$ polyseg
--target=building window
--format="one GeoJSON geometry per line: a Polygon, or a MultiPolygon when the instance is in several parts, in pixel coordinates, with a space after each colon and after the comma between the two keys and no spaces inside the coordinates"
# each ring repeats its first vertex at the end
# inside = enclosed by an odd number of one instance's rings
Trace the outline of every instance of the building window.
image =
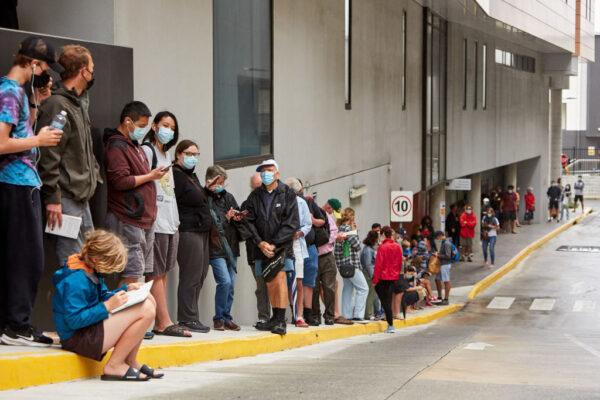
{"type": "Polygon", "coordinates": [[[402,110],[406,110],[406,93],[407,89],[406,87],[407,57],[407,14],[406,10],[403,10],[402,19],[402,64],[403,62],[402,69],[402,85],[401,89],[402,91],[401,95],[402,101],[402,110]]]}
{"type": "Polygon", "coordinates": [[[465,37],[463,40],[463,110],[467,109],[468,86],[468,41],[465,37]]]}
{"type": "Polygon", "coordinates": [[[445,180],[446,174],[446,88],[447,74],[446,70],[447,50],[447,22],[425,8],[425,23],[426,27],[424,61],[425,66],[424,83],[425,94],[424,99],[424,118],[423,163],[423,185],[426,189],[445,180]]]}
{"type": "Polygon", "coordinates": [[[487,109],[487,45],[483,43],[482,48],[482,60],[481,58],[482,64],[482,107],[484,110],[487,109]]]}
{"type": "Polygon", "coordinates": [[[349,111],[351,108],[351,70],[352,72],[351,64],[352,56],[351,52],[352,48],[352,0],[344,0],[344,29],[345,57],[344,61],[345,67],[345,108],[349,111]]]}
{"type": "Polygon", "coordinates": [[[227,168],[231,168],[255,164],[261,160],[272,157],[272,5],[271,0],[215,0],[213,4],[213,27],[214,31],[213,66],[213,101],[214,123],[213,139],[214,147],[214,160],[227,168]]]}
{"type": "Polygon", "coordinates": [[[517,54],[499,49],[496,49],[496,53],[495,62],[501,65],[519,70],[532,73],[535,73],[535,58],[528,56],[517,54]]]}
{"type": "Polygon", "coordinates": [[[478,66],[479,57],[478,53],[479,49],[477,40],[474,43],[474,94],[473,109],[475,110],[477,109],[478,99],[478,88],[479,90],[478,77],[479,73],[478,66]]]}

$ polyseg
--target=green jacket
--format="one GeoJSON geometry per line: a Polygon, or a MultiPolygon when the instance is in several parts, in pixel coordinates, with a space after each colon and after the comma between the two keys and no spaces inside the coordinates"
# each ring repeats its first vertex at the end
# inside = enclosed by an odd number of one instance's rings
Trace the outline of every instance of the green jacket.
{"type": "Polygon", "coordinates": [[[38,165],[38,171],[43,183],[42,194],[45,204],[60,204],[62,196],[80,202],[86,202],[93,196],[98,183],[102,183],[99,170],[99,166],[93,152],[93,143],[91,133],[91,125],[87,107],[87,94],[77,97],[74,91],[67,90],[64,86],[60,85],[46,101],[39,108],[37,125],[38,129],[51,124],[53,118],[62,110],[67,111],[67,122],[63,130],[63,135],[58,145],[54,147],[43,147],[40,152],[41,156],[38,165]]]}

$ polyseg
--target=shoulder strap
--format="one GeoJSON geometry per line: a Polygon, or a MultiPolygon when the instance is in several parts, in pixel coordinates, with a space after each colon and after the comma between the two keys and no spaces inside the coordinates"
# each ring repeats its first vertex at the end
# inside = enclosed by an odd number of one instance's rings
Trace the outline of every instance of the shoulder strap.
{"type": "Polygon", "coordinates": [[[152,153],[151,170],[152,170],[156,169],[158,161],[156,151],[153,146],[150,142],[144,142],[143,141],[142,146],[148,147],[151,151],[152,153]]]}

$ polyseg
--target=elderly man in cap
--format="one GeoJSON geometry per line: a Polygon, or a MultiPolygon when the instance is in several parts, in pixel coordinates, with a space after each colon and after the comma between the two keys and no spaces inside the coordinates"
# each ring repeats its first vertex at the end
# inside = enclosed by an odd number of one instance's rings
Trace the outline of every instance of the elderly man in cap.
{"type": "Polygon", "coordinates": [[[37,171],[38,148],[56,146],[61,139],[62,131],[44,126],[35,137],[32,124],[35,120],[37,108],[50,94],[51,78],[47,71],[50,67],[60,73],[62,69],[56,62],[55,52],[51,45],[41,38],[29,37],[22,42],[9,73],[0,79],[0,270],[0,340],[3,344],[36,346],[52,344],[52,340],[31,326],[30,317],[44,264],[42,235],[40,191],[41,181],[37,171]],[[32,99],[28,98],[23,87],[26,83],[32,87],[32,99]]]}
{"type": "Polygon", "coordinates": [[[252,191],[245,203],[243,211],[247,212],[244,220],[248,232],[243,232],[244,238],[255,245],[255,262],[256,274],[262,274],[266,281],[268,294],[272,309],[272,316],[270,320],[264,323],[259,321],[255,327],[259,330],[269,331],[273,333],[282,335],[286,334],[285,313],[289,303],[286,272],[293,273],[294,269],[293,240],[300,227],[296,193],[279,180],[280,176],[278,164],[273,160],[265,160],[258,166],[256,171],[260,173],[261,186],[252,191]]]}

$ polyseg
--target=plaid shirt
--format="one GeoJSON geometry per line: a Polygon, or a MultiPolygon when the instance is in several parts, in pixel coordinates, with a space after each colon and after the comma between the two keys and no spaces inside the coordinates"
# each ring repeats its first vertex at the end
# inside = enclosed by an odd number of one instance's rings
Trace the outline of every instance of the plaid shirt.
{"type": "MultiPolygon", "coordinates": [[[[355,268],[362,270],[362,265],[360,261],[360,254],[361,246],[360,241],[357,235],[349,235],[346,240],[350,245],[350,257],[344,257],[343,252],[343,246],[344,242],[335,242],[334,252],[336,263],[338,267],[343,264],[350,264],[355,266],[355,268]]],[[[339,232],[348,232],[353,229],[348,225],[339,225],[339,232]]]]}

